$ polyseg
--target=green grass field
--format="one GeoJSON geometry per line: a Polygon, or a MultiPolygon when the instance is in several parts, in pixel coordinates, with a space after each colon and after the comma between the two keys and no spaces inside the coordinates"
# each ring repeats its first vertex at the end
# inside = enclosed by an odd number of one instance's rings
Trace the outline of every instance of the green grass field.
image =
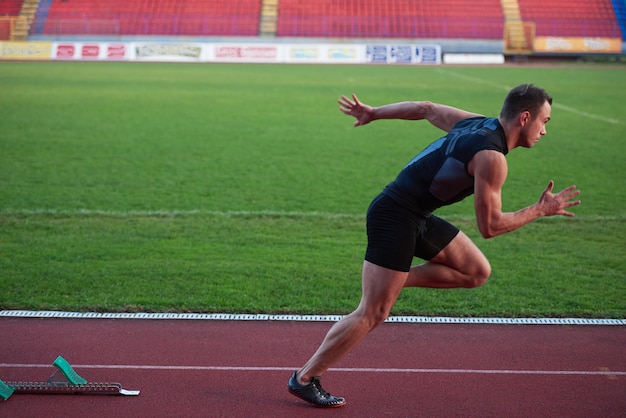
{"type": "Polygon", "coordinates": [[[509,178],[503,191],[505,210],[513,211],[535,202],[551,178],[559,189],[575,183],[582,191],[582,205],[574,209],[577,218],[544,218],[518,231],[488,241],[481,238],[475,225],[471,198],[439,212],[473,238],[491,261],[494,274],[485,286],[470,290],[406,289],[393,311],[393,315],[626,317],[625,225],[624,156],[626,68],[622,66],[488,67],[207,65],[116,63],[1,63],[0,71],[0,309],[339,314],[353,310],[360,298],[360,272],[365,245],[364,214],[371,200],[417,152],[442,134],[426,122],[384,121],[354,129],[350,118],[338,112],[337,98],[355,92],[364,102],[375,105],[404,100],[430,100],[496,116],[507,89],[530,81],[547,89],[555,99],[547,136],[532,150],[518,149],[509,154],[509,178]]]}

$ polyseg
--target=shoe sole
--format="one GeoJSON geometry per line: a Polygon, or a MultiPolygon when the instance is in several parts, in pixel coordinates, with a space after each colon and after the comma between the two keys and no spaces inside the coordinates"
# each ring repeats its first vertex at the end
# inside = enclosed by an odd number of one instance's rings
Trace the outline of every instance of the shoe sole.
{"type": "Polygon", "coordinates": [[[301,397],[298,393],[294,391],[290,388],[288,388],[290,394],[291,394],[299,399],[304,401],[313,406],[319,408],[337,408],[342,407],[346,405],[346,404],[345,400],[343,403],[335,404],[324,405],[320,405],[310,402],[307,400],[301,397]]]}

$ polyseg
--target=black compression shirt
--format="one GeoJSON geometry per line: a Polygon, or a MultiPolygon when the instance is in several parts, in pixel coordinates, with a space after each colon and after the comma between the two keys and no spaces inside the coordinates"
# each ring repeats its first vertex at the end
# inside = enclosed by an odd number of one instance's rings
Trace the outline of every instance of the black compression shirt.
{"type": "Polygon", "coordinates": [[[475,117],[459,121],[448,134],[431,144],[407,164],[394,181],[385,188],[383,193],[391,197],[404,207],[426,216],[430,215],[437,208],[460,201],[474,192],[474,178],[468,174],[468,165],[476,153],[483,150],[493,150],[498,151],[506,155],[508,151],[505,133],[497,118],[475,117]]]}

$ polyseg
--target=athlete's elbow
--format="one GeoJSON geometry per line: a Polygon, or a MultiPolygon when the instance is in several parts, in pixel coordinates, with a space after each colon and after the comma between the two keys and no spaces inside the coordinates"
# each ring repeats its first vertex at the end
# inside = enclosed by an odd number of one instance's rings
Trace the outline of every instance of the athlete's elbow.
{"type": "Polygon", "coordinates": [[[425,119],[430,121],[433,116],[433,103],[429,101],[415,101],[410,103],[412,104],[410,115],[406,119],[421,120],[425,119]]]}
{"type": "Polygon", "coordinates": [[[483,238],[488,239],[501,235],[502,232],[498,229],[495,225],[486,223],[482,223],[478,222],[478,228],[480,233],[483,238]]]}
{"type": "Polygon", "coordinates": [[[480,233],[483,238],[488,239],[493,238],[502,234],[506,231],[506,225],[503,218],[497,214],[488,212],[483,212],[477,211],[477,225],[480,233]]]}
{"type": "Polygon", "coordinates": [[[492,238],[495,236],[495,232],[488,223],[489,222],[482,221],[478,218],[477,223],[478,229],[482,237],[486,239],[492,238]]]}

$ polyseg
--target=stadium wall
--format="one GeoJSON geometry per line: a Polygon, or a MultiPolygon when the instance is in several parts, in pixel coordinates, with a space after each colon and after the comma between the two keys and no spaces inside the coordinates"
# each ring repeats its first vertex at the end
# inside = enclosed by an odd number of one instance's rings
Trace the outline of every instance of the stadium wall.
{"type": "Polygon", "coordinates": [[[68,60],[101,61],[206,62],[277,63],[326,64],[442,64],[441,46],[434,44],[398,43],[281,43],[233,41],[227,42],[201,42],[178,40],[159,40],[129,42],[109,41],[64,41],[0,42],[0,60],[68,60]]]}
{"type": "MultiPolygon", "coordinates": [[[[290,43],[262,41],[252,42],[247,38],[239,40],[235,39],[216,42],[198,42],[194,40],[170,39],[126,42],[122,41],[83,40],[52,41],[0,42],[0,60],[50,60],[190,62],[206,63],[215,62],[264,63],[317,64],[413,64],[425,65],[452,64],[504,64],[507,60],[502,52],[502,42],[478,43],[455,48],[445,43],[428,42],[418,43],[407,41],[375,41],[359,43],[305,42],[290,43]]],[[[591,39],[587,41],[577,39],[537,39],[544,44],[547,52],[543,54],[533,53],[532,58],[543,57],[562,59],[592,54],[600,48],[615,48],[613,55],[619,55],[619,49],[623,46],[610,40],[591,39]]],[[[508,59],[518,59],[516,55],[508,59]]]]}
{"type": "MultiPolygon", "coordinates": [[[[395,64],[500,64],[505,62],[504,42],[492,40],[455,40],[443,39],[421,40],[352,40],[336,42],[327,39],[265,38],[259,37],[202,39],[178,37],[128,37],[118,39],[114,37],[76,37],[69,36],[56,40],[31,38],[28,42],[0,42],[0,60],[79,60],[148,61],[213,62],[240,62],[345,64],[380,63],[395,64]]],[[[625,55],[622,39],[542,37],[535,39],[535,51],[529,56],[534,57],[570,58],[585,55],[625,55]]]]}

